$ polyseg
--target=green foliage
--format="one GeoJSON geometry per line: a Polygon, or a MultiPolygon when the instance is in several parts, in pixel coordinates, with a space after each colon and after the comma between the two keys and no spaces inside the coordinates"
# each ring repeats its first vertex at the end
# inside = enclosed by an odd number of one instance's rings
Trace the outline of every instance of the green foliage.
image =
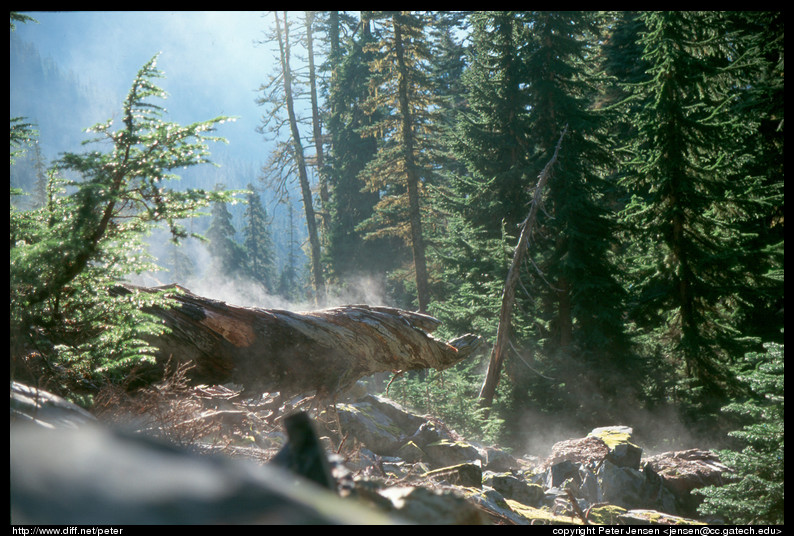
{"type": "Polygon", "coordinates": [[[626,152],[632,157],[624,163],[625,174],[622,183],[631,199],[624,210],[626,228],[631,238],[626,257],[633,297],[632,318],[643,329],[656,331],[659,338],[667,341],[667,353],[684,365],[686,377],[696,377],[706,389],[706,398],[723,395],[733,384],[726,363],[749,348],[737,329],[737,322],[759,280],[755,269],[759,258],[753,231],[746,224],[762,211],[764,194],[757,179],[746,174],[748,136],[753,136],[749,121],[741,119],[730,109],[745,81],[741,74],[746,62],[741,41],[731,37],[726,13],[655,12],[639,14],[644,27],[638,42],[643,48],[642,60],[648,67],[639,83],[634,76],[624,87],[631,94],[623,111],[632,112],[637,132],[626,152]]]}
{"type": "Polygon", "coordinates": [[[10,119],[10,144],[11,148],[10,155],[10,164],[13,165],[16,158],[22,155],[27,146],[32,144],[37,134],[33,124],[25,122],[25,119],[21,117],[15,117],[10,119]]]}
{"type": "Polygon", "coordinates": [[[106,379],[113,379],[134,365],[151,359],[153,349],[144,339],[165,329],[161,322],[143,310],[155,303],[163,304],[163,298],[155,294],[124,291],[115,285],[130,275],[154,268],[142,241],[153,226],[165,222],[176,241],[188,235],[179,221],[192,216],[195,210],[215,200],[229,199],[229,195],[198,190],[175,191],[165,187],[165,181],[178,177],[169,171],[208,162],[207,142],[221,139],[206,134],[228,118],[221,117],[205,122],[182,126],[161,120],[163,109],[150,100],[166,96],[152,81],[162,76],[155,66],[156,56],[139,71],[122,108],[122,125],[115,131],[111,120],[87,130],[99,136],[86,142],[96,148],[80,154],[64,153],[48,176],[45,205],[32,211],[11,211],[11,249],[10,256],[12,371],[53,383],[52,388],[87,389],[106,379]],[[33,371],[22,366],[31,352],[44,357],[45,366],[33,371]]]}
{"type": "Polygon", "coordinates": [[[493,444],[498,443],[504,435],[505,421],[494,415],[488,416],[485,409],[477,406],[476,399],[482,379],[475,371],[475,367],[479,364],[469,363],[459,365],[443,372],[410,372],[394,378],[388,390],[389,397],[420,412],[427,413],[437,416],[448,426],[466,438],[493,444]]]}
{"type": "Polygon", "coordinates": [[[734,471],[728,484],[718,487],[713,486],[695,491],[706,498],[699,508],[701,515],[717,515],[734,524],[784,524],[784,348],[782,344],[766,343],[766,353],[749,353],[745,355],[740,380],[750,388],[754,396],[745,400],[737,400],[722,409],[746,424],[740,429],[728,434],[745,446],[741,451],[725,450],[719,452],[721,461],[734,471]]]}
{"type": "Polygon", "coordinates": [[[251,278],[258,282],[269,292],[273,292],[275,288],[275,269],[273,255],[273,242],[270,232],[267,212],[263,206],[259,195],[251,184],[248,185],[249,192],[246,199],[247,204],[244,216],[245,224],[244,231],[244,245],[248,262],[248,272],[251,278]]]}
{"type": "MultiPolygon", "coordinates": [[[[213,271],[222,276],[230,279],[248,276],[248,258],[245,249],[235,239],[236,231],[232,222],[232,216],[228,209],[226,201],[221,200],[213,203],[211,211],[211,222],[206,234],[209,241],[208,249],[212,260],[213,271]]],[[[222,190],[223,186],[219,186],[218,191],[222,190]]]]}

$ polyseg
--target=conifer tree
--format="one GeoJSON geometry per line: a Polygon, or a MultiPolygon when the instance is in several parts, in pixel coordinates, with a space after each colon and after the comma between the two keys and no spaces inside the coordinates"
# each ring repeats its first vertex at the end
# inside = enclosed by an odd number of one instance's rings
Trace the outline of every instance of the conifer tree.
{"type": "Polygon", "coordinates": [[[466,169],[449,175],[439,187],[434,201],[446,216],[446,231],[436,238],[441,247],[438,251],[444,272],[445,300],[434,305],[434,312],[449,325],[465,331],[473,330],[486,336],[495,336],[498,318],[499,298],[509,262],[510,250],[516,241],[518,226],[525,216],[530,198],[526,188],[532,178],[523,175],[528,166],[526,93],[520,83],[526,77],[518,52],[526,39],[513,12],[475,12],[470,17],[472,33],[468,68],[463,75],[467,107],[459,111],[452,127],[442,132],[448,152],[466,169]]]}
{"type": "Polygon", "coordinates": [[[593,57],[587,45],[597,29],[591,14],[490,12],[472,15],[472,63],[465,76],[469,112],[461,118],[453,145],[468,167],[469,175],[451,179],[449,198],[462,220],[455,225],[467,232],[451,235],[446,252],[455,261],[446,272],[468,283],[463,289],[480,288],[481,295],[473,300],[491,306],[494,334],[498,300],[507,270],[508,256],[502,252],[516,244],[518,225],[526,218],[531,190],[566,124],[570,126],[538,217],[538,230],[532,238],[527,254],[531,260],[524,271],[513,340],[521,358],[506,363],[513,382],[513,404],[517,411],[529,404],[529,398],[541,397],[545,403],[569,403],[597,413],[605,406],[561,392],[550,392],[550,376],[563,383],[590,387],[573,392],[597,392],[609,401],[624,395],[622,376],[634,366],[629,340],[622,326],[623,292],[617,281],[615,262],[610,253],[614,231],[603,195],[610,188],[603,179],[610,163],[599,115],[590,109],[597,90],[587,62],[593,57]]]}
{"type": "MultiPolygon", "coordinates": [[[[316,304],[323,304],[326,299],[326,290],[325,277],[322,265],[322,257],[321,244],[303,144],[295,102],[297,88],[293,87],[294,75],[291,59],[293,46],[290,40],[290,32],[291,26],[288,20],[288,12],[284,12],[280,19],[278,12],[273,11],[275,32],[274,39],[278,47],[279,59],[279,67],[268,83],[262,85],[259,89],[264,92],[264,97],[256,99],[259,104],[269,104],[272,108],[259,131],[264,131],[267,126],[278,135],[281,126],[286,125],[289,129],[289,143],[284,143],[276,158],[282,162],[286,159],[291,161],[286,167],[295,171],[298,176],[298,183],[301,193],[306,221],[310,250],[311,275],[314,288],[314,299],[316,304]],[[283,108],[287,115],[286,121],[277,116],[283,108]]],[[[275,169],[277,176],[290,175],[281,169],[275,169]]]]}
{"type": "Polygon", "coordinates": [[[330,185],[330,226],[327,251],[328,263],[336,285],[341,286],[360,277],[375,277],[401,265],[401,249],[394,239],[384,238],[365,240],[361,224],[372,216],[374,207],[379,199],[378,191],[365,191],[361,171],[376,153],[378,142],[376,138],[362,135],[362,131],[379,120],[381,111],[369,114],[364,113],[362,106],[368,95],[369,66],[374,54],[367,49],[374,40],[368,20],[348,20],[344,13],[334,12],[329,19],[327,32],[331,37],[331,55],[328,62],[329,75],[327,129],[331,141],[327,169],[330,185]],[[340,43],[339,34],[351,32],[354,27],[359,29],[340,43]]]}
{"type": "MultiPolygon", "coordinates": [[[[544,354],[571,366],[568,372],[559,371],[561,377],[574,384],[592,386],[607,402],[607,407],[631,394],[631,386],[637,386],[638,370],[623,323],[624,293],[617,280],[616,262],[611,253],[616,229],[604,197],[612,187],[604,178],[612,162],[607,146],[603,117],[592,109],[599,82],[593,73],[594,52],[592,48],[598,37],[598,21],[594,13],[530,12],[531,43],[527,48],[527,84],[530,88],[529,143],[535,149],[533,169],[540,170],[553,149],[558,133],[566,123],[570,132],[562,146],[558,164],[549,183],[545,214],[541,214],[537,241],[530,250],[537,270],[529,271],[531,288],[539,295],[541,306],[541,335],[544,339],[544,354]],[[631,376],[635,383],[625,382],[631,376]]],[[[585,407],[592,412],[604,411],[597,403],[589,404],[584,400],[585,407]]]]}
{"type": "MultiPolygon", "coordinates": [[[[232,279],[239,276],[248,277],[248,260],[245,249],[235,240],[236,231],[232,222],[232,216],[228,209],[225,200],[213,203],[211,211],[211,220],[206,235],[209,241],[208,250],[212,259],[212,276],[232,279]]],[[[215,189],[222,190],[223,186],[219,185],[215,189]]]]}
{"type": "Polygon", "coordinates": [[[243,230],[245,251],[248,262],[248,273],[252,279],[260,284],[269,292],[273,292],[276,286],[273,241],[270,233],[267,213],[262,204],[261,199],[252,184],[248,184],[247,205],[244,215],[245,225],[243,230]]]}
{"type": "Polygon", "coordinates": [[[378,54],[371,64],[370,98],[367,105],[370,114],[382,108],[392,111],[368,130],[368,135],[376,135],[382,144],[375,159],[369,162],[363,173],[369,191],[383,193],[368,224],[371,236],[398,236],[412,249],[416,299],[419,311],[426,311],[430,300],[421,203],[424,196],[425,182],[431,179],[430,155],[432,119],[432,96],[424,66],[429,56],[424,30],[425,23],[421,15],[408,12],[386,12],[379,15],[383,22],[379,43],[373,47],[378,54]]]}
{"type": "Polygon", "coordinates": [[[153,350],[143,337],[162,332],[166,327],[142,309],[163,299],[155,295],[122,291],[114,285],[131,274],[154,269],[141,240],[153,225],[163,221],[177,240],[188,235],[180,223],[213,200],[230,200],[230,195],[199,190],[174,191],[166,187],[167,180],[174,178],[173,170],[209,162],[207,142],[221,139],[207,135],[228,118],[223,117],[184,126],[162,120],[163,109],[151,100],[166,95],[153,81],[163,75],[156,67],[156,56],[140,69],[122,106],[122,125],[115,131],[111,120],[87,130],[99,136],[84,143],[110,142],[109,150],[101,144],[84,153],[65,153],[57,162],[57,168],[49,173],[46,205],[34,211],[11,212],[11,316],[12,372],[50,384],[51,388],[82,389],[144,360],[150,360],[153,350]],[[23,356],[33,348],[51,365],[40,369],[23,356]],[[66,170],[80,179],[64,179],[58,171],[66,170]]]}
{"type": "Polygon", "coordinates": [[[739,373],[740,381],[748,385],[753,397],[733,402],[722,410],[739,419],[744,425],[741,429],[728,433],[743,445],[742,451],[724,450],[719,452],[720,460],[734,471],[727,475],[728,483],[718,487],[712,486],[695,491],[706,498],[697,510],[704,516],[719,516],[728,524],[753,524],[784,525],[784,353],[782,344],[766,343],[764,353],[756,352],[748,353],[741,365],[744,370],[739,373]]]}
{"type": "Polygon", "coordinates": [[[729,35],[728,14],[720,12],[656,12],[639,14],[645,28],[641,33],[642,59],[649,67],[642,82],[626,87],[631,93],[629,103],[640,106],[635,121],[637,129],[630,170],[623,183],[632,197],[624,216],[634,238],[632,255],[633,317],[642,330],[651,330],[687,378],[696,378],[701,395],[703,403],[717,404],[734,383],[726,365],[749,348],[735,327],[741,299],[739,288],[755,286],[752,265],[758,262],[758,252],[741,223],[757,210],[760,200],[756,181],[741,170],[746,157],[747,124],[731,113],[742,80],[737,77],[746,58],[729,35]]]}

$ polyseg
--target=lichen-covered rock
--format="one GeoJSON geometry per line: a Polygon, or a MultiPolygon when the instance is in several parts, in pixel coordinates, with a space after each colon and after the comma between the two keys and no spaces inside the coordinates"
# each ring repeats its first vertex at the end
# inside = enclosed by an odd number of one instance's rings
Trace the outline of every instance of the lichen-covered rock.
{"type": "Polygon", "coordinates": [[[664,486],[660,478],[652,470],[641,471],[628,467],[621,467],[614,464],[610,460],[605,460],[598,469],[595,474],[603,501],[615,505],[630,509],[642,508],[657,509],[673,514],[677,513],[674,496],[664,486]]]}
{"type": "Polygon", "coordinates": [[[635,469],[639,469],[642,453],[642,449],[633,442],[633,429],[626,426],[610,426],[594,429],[588,435],[589,438],[597,438],[604,442],[609,450],[607,456],[611,462],[620,467],[627,467],[635,469]]]}
{"type": "Polygon", "coordinates": [[[604,505],[591,508],[587,512],[587,519],[591,524],[604,525],[615,525],[619,523],[621,515],[625,514],[627,510],[621,507],[613,505],[604,505]]]}
{"type": "Polygon", "coordinates": [[[549,509],[545,508],[537,508],[525,505],[513,500],[506,499],[507,504],[512,510],[525,519],[531,524],[545,525],[550,524],[583,524],[582,520],[574,516],[560,515],[556,514],[549,509]]]}

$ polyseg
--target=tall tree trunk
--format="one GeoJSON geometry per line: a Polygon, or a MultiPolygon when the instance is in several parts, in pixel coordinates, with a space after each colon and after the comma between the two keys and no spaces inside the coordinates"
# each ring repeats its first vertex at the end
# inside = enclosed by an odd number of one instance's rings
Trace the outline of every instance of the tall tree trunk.
{"type": "Polygon", "coordinates": [[[312,26],[315,12],[306,11],[306,37],[309,74],[313,132],[316,154],[316,165],[318,173],[321,205],[322,235],[326,240],[330,229],[329,198],[329,192],[326,173],[324,166],[323,137],[317,96],[313,44],[312,26]]]}
{"type": "Polygon", "coordinates": [[[414,137],[412,127],[412,120],[408,96],[408,85],[407,68],[405,62],[401,26],[396,14],[392,19],[395,38],[395,53],[398,67],[399,87],[398,85],[400,111],[402,120],[403,156],[405,162],[407,187],[409,202],[409,215],[419,311],[426,312],[429,301],[429,287],[421,220],[419,197],[419,178],[414,156],[414,137]]]}
{"type": "Polygon", "coordinates": [[[320,305],[324,303],[326,294],[324,278],[320,261],[320,244],[315,215],[312,202],[312,195],[307,173],[303,149],[294,108],[292,89],[292,76],[289,63],[290,48],[289,43],[289,31],[286,12],[284,12],[284,21],[283,34],[277,12],[274,11],[277,35],[280,50],[285,96],[296,162],[306,218],[311,252],[311,265],[316,304],[320,305]]]}
{"type": "Polygon", "coordinates": [[[551,169],[556,161],[563,138],[567,132],[567,124],[561,134],[553,155],[540,174],[535,190],[529,213],[521,226],[521,232],[508,273],[503,292],[496,341],[491,354],[487,373],[479,395],[479,405],[487,410],[492,404],[499,378],[503,361],[509,345],[510,329],[516,290],[519,280],[521,267],[531,236],[534,231],[537,213],[541,200],[542,191],[548,180],[551,169]]]}

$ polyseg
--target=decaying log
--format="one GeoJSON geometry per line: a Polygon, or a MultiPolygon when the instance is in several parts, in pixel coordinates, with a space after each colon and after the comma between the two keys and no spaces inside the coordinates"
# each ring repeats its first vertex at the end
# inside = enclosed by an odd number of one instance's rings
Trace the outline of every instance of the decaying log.
{"type": "Polygon", "coordinates": [[[171,332],[150,341],[158,348],[157,361],[163,365],[170,357],[180,362],[193,362],[195,366],[188,374],[194,381],[210,384],[232,383],[242,385],[247,393],[274,392],[290,395],[315,392],[331,395],[344,391],[360,379],[378,372],[432,368],[442,371],[473,354],[480,347],[481,337],[468,334],[446,343],[430,335],[441,323],[431,316],[393,308],[362,305],[350,305],[309,312],[298,312],[237,306],[196,295],[177,285],[152,288],[121,284],[119,292],[151,292],[167,289],[174,306],[150,311],[164,320],[171,332]]]}

